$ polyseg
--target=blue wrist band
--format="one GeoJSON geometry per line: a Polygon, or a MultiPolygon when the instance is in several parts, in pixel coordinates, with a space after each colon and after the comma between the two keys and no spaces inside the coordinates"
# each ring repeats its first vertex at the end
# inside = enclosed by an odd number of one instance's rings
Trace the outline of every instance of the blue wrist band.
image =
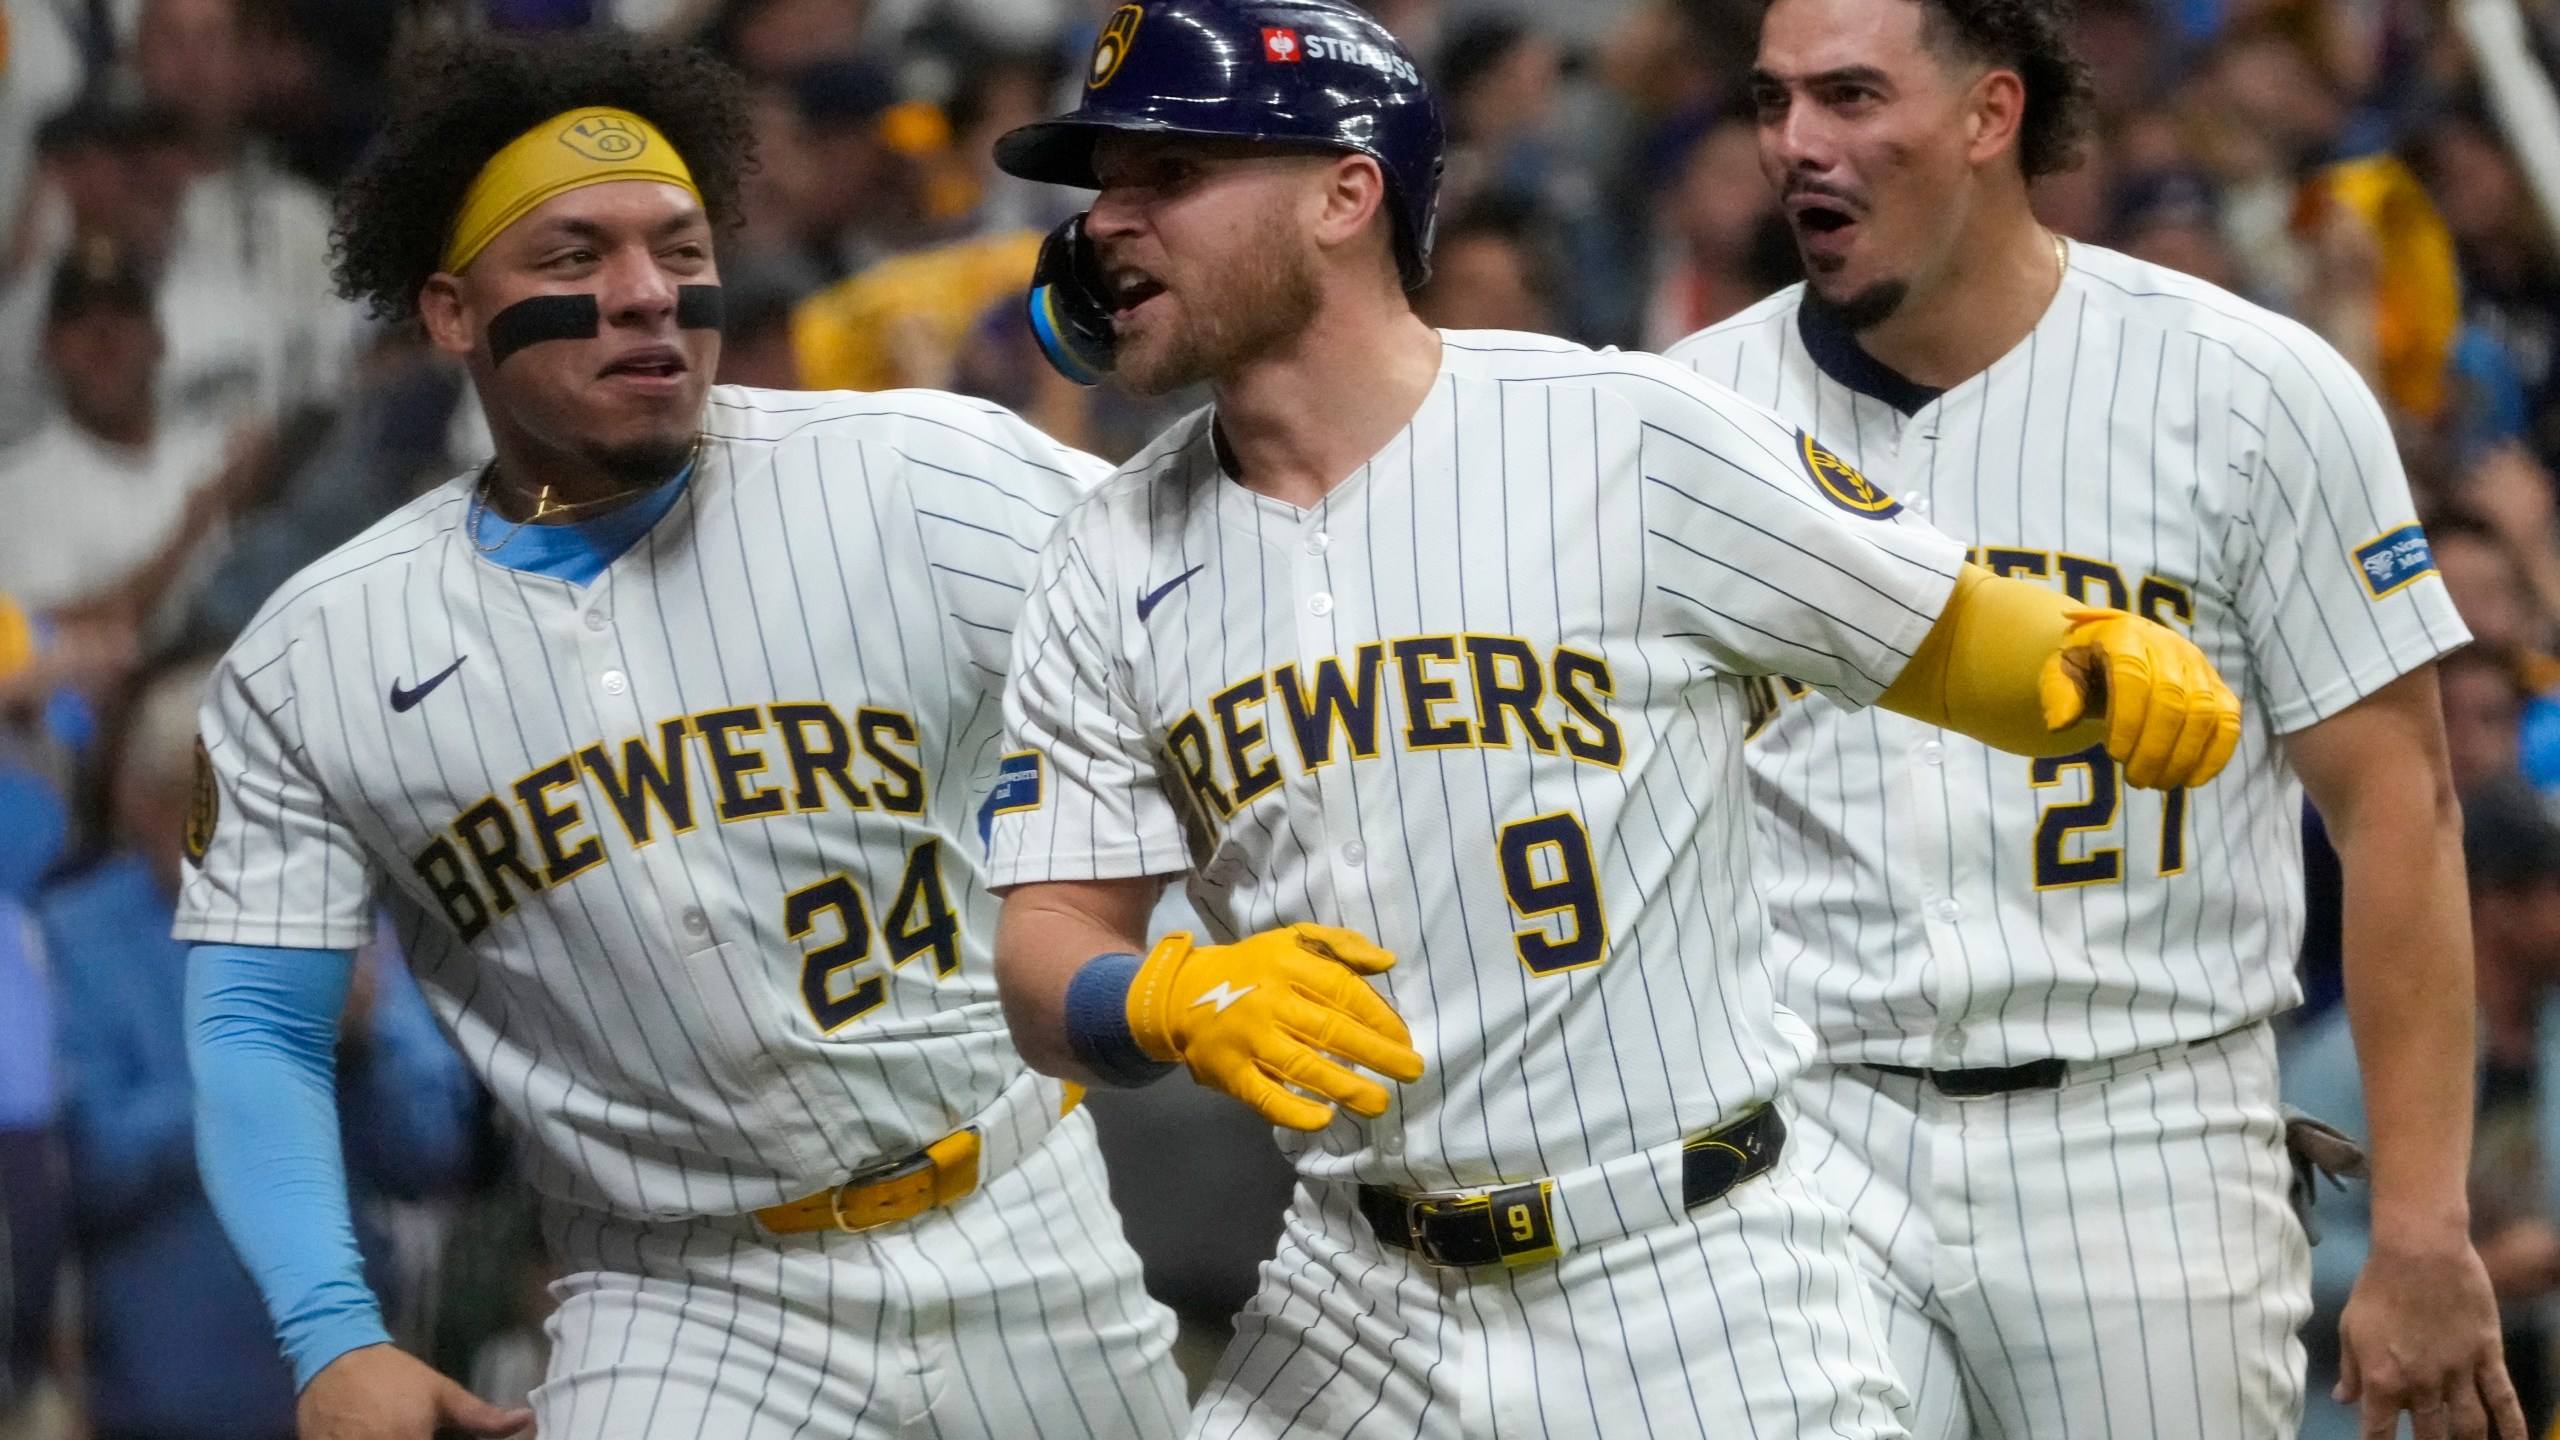
{"type": "Polygon", "coordinates": [[[1123,952],[1101,955],[1086,963],[1070,981],[1064,1004],[1064,1022],[1070,1046],[1077,1059],[1104,1083],[1121,1088],[1138,1088],[1157,1082],[1176,1067],[1173,1063],[1154,1060],[1138,1046],[1127,1022],[1127,996],[1142,962],[1138,955],[1123,952]]]}

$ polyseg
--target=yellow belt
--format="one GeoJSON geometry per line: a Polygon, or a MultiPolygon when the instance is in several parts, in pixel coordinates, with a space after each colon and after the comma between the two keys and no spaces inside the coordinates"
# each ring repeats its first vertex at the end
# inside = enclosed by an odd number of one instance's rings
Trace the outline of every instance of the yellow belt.
{"type": "MultiPolygon", "coordinates": [[[[767,1229],[782,1235],[831,1229],[858,1232],[911,1219],[930,1209],[950,1205],[974,1192],[980,1182],[981,1136],[974,1126],[950,1134],[915,1155],[865,1173],[822,1192],[755,1211],[755,1218],[767,1229]]],[[[1070,1113],[1083,1099],[1083,1087],[1067,1084],[1060,1114],[1070,1113]]]]}

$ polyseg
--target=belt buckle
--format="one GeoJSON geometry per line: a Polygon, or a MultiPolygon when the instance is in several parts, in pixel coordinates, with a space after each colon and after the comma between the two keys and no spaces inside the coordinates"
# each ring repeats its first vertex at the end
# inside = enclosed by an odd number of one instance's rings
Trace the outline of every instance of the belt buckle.
{"type": "Polygon", "coordinates": [[[1561,1250],[1555,1235],[1551,1202],[1553,1180],[1542,1179],[1487,1191],[1447,1193],[1412,1197],[1406,1207],[1407,1228],[1414,1252],[1430,1264],[1450,1268],[1469,1268],[1492,1262],[1513,1266],[1539,1263],[1559,1257],[1561,1250]],[[1451,1256],[1431,1234],[1429,1222],[1436,1218],[1474,1218],[1480,1215],[1494,1254],[1474,1258],[1451,1256]]]}
{"type": "Polygon", "coordinates": [[[838,1231],[855,1233],[909,1218],[931,1205],[935,1191],[936,1164],[929,1153],[920,1152],[902,1160],[888,1161],[853,1176],[829,1193],[830,1214],[838,1231]],[[860,1192],[885,1191],[874,1199],[866,1197],[865,1214],[847,1216],[847,1200],[860,1192]]]}

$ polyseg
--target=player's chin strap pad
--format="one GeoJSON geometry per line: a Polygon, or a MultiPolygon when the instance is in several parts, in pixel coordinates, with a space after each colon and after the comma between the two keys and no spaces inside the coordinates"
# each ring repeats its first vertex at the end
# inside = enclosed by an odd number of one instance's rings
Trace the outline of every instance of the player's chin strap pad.
{"type": "MultiPolygon", "coordinates": [[[[552,340],[595,338],[601,323],[599,303],[592,293],[532,296],[502,310],[488,322],[487,341],[494,367],[528,345],[552,340]]],[[[721,287],[714,285],[682,285],[677,290],[676,323],[683,329],[721,329],[724,317],[721,287]]]]}
{"type": "Polygon", "coordinates": [[[1027,302],[1030,324],[1042,352],[1054,368],[1076,384],[1097,385],[1116,363],[1117,337],[1106,283],[1094,248],[1084,229],[1084,215],[1080,214],[1060,225],[1044,242],[1037,261],[1027,302]]]}

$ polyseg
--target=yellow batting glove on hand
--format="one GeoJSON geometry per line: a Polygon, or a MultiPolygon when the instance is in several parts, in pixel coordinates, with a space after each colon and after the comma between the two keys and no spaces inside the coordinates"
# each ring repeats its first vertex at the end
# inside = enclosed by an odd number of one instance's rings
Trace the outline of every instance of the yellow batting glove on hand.
{"type": "Polygon", "coordinates": [[[1420,1077],[1425,1067],[1400,1016],[1362,979],[1392,967],[1394,956],[1351,930],[1300,923],[1256,934],[1229,946],[1195,946],[1187,933],[1169,934],[1152,949],[1130,984],[1125,1007],[1130,1035],[1155,1061],[1182,1061],[1200,1082],[1236,1097],[1275,1124],[1304,1131],[1322,1130],[1333,1119],[1335,1106],[1294,1092],[1290,1086],[1375,1118],[1390,1104],[1386,1089],[1338,1062],[1344,1060],[1407,1083],[1420,1077]]]}
{"type": "Polygon", "coordinates": [[[2167,627],[2121,610],[2075,607],[2061,649],[2046,661],[2038,680],[2046,725],[2057,733],[2102,710],[2106,725],[2105,747],[2131,785],[2164,790],[2200,785],[2216,776],[2234,753],[2241,731],[2241,703],[2197,646],[2167,627]]]}

